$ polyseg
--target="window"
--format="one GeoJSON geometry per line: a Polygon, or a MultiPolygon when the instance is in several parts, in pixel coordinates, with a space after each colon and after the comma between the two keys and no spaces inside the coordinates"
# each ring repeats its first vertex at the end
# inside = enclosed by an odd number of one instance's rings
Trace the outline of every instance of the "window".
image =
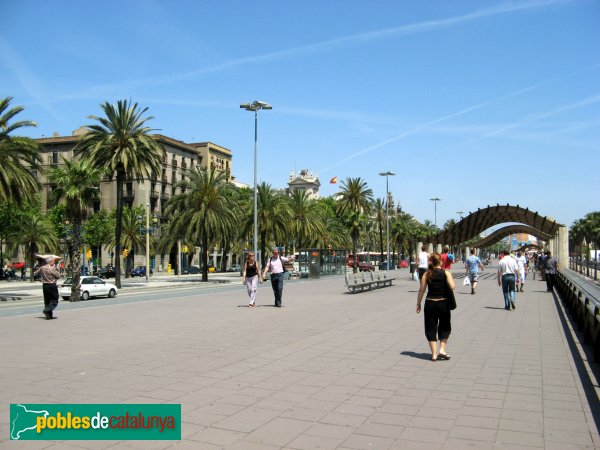
{"type": "Polygon", "coordinates": [[[53,150],[52,153],[52,164],[57,165],[59,161],[58,151],[57,150],[53,150]]]}

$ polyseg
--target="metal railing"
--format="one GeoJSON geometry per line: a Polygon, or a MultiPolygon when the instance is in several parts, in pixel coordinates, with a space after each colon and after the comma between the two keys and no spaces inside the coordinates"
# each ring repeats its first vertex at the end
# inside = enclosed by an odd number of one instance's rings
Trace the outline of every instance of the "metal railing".
{"type": "Polygon", "coordinates": [[[589,345],[593,348],[594,361],[600,362],[600,296],[593,285],[588,288],[578,281],[575,276],[568,276],[567,273],[559,272],[556,277],[556,288],[565,307],[569,312],[574,323],[583,335],[584,343],[589,345]]]}

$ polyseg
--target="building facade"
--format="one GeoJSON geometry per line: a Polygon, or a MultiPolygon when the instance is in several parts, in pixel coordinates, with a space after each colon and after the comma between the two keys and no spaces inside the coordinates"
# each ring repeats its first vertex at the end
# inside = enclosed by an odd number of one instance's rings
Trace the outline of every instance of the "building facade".
{"type": "MultiPolygon", "coordinates": [[[[150,177],[143,180],[139,179],[126,180],[123,195],[125,204],[129,206],[150,205],[150,214],[159,216],[163,215],[167,201],[174,195],[179,193],[176,184],[180,181],[187,179],[189,171],[194,170],[197,166],[207,170],[216,170],[224,172],[228,181],[232,181],[232,154],[231,150],[210,142],[189,144],[157,133],[154,137],[166,151],[161,167],[161,173],[152,173],[150,177]]],[[[41,147],[43,165],[45,173],[34,173],[41,185],[42,210],[45,211],[53,206],[51,196],[54,187],[47,179],[46,173],[52,168],[63,164],[63,159],[71,160],[74,156],[73,150],[81,136],[85,133],[85,129],[81,128],[74,131],[72,136],[60,136],[56,134],[50,138],[34,139],[41,147]]],[[[116,180],[105,177],[101,184],[101,198],[94,206],[95,211],[102,209],[111,210],[116,208],[116,180]]]]}

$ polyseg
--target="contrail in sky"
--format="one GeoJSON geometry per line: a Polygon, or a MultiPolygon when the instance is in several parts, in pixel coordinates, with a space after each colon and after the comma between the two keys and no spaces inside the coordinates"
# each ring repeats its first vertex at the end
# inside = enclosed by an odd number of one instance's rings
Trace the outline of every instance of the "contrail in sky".
{"type": "MultiPolygon", "coordinates": [[[[431,126],[468,113],[512,97],[520,95],[543,86],[551,84],[574,75],[591,69],[600,66],[600,62],[589,67],[548,81],[539,83],[517,90],[505,95],[489,101],[480,103],[461,110],[432,120],[400,134],[392,137],[384,141],[356,152],[339,161],[335,164],[324,169],[319,172],[325,172],[342,165],[346,162],[371,151],[411,135],[418,133],[431,126]]],[[[559,113],[566,110],[573,109],[589,105],[600,101],[600,96],[594,96],[575,103],[556,108],[548,112],[536,114],[519,122],[508,125],[488,133],[481,137],[470,140],[456,146],[460,146],[495,135],[499,134],[509,129],[515,128],[527,123],[542,119],[559,113]]]]}

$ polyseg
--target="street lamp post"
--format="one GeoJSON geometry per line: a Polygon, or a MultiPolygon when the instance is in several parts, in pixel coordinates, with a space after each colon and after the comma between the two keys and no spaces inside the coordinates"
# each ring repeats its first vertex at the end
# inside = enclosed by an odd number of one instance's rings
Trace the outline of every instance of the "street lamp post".
{"type": "Polygon", "coordinates": [[[389,232],[389,176],[395,176],[395,174],[389,171],[379,173],[380,176],[386,176],[386,235],[387,257],[387,271],[390,267],[390,255],[389,232]]]}
{"type": "Polygon", "coordinates": [[[145,238],[146,244],[145,267],[145,273],[146,283],[149,284],[150,266],[150,249],[149,244],[150,230],[149,225],[150,209],[150,205],[151,204],[147,203],[146,208],[146,229],[145,238]]]}
{"type": "Polygon", "coordinates": [[[440,201],[441,201],[441,199],[437,197],[429,199],[434,202],[434,225],[437,229],[437,202],[440,201]]]}
{"type": "Polygon", "coordinates": [[[239,106],[248,111],[253,111],[255,116],[254,150],[254,217],[253,221],[254,225],[253,242],[253,248],[255,256],[258,258],[258,248],[257,244],[258,240],[257,208],[257,140],[258,118],[258,110],[264,109],[265,110],[271,110],[272,106],[266,102],[260,101],[254,101],[251,103],[244,103],[239,106]]]}

